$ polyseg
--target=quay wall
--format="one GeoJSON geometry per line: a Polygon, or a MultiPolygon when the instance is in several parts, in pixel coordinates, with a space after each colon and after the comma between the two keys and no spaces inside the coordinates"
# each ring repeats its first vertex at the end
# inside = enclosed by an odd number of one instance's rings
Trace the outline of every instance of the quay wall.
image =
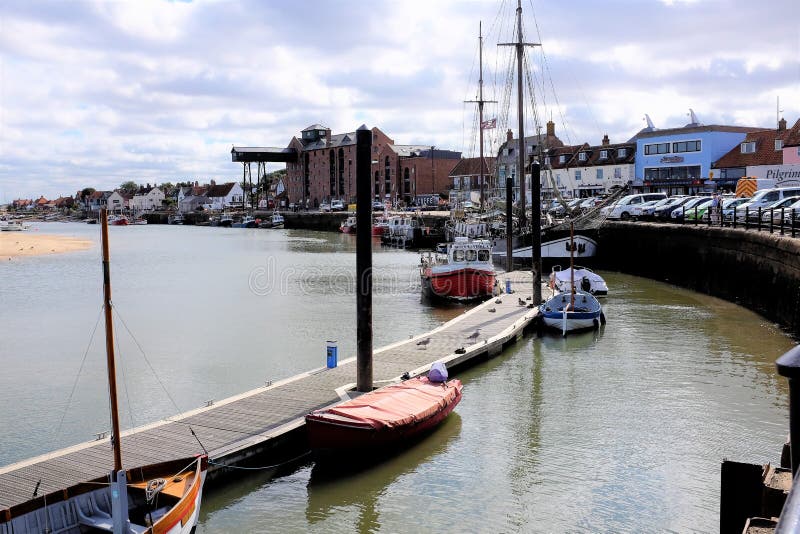
{"type": "Polygon", "coordinates": [[[608,222],[600,228],[598,254],[595,265],[599,268],[623,272],[663,281],[715,296],[749,308],[782,326],[796,336],[800,336],[800,239],[769,232],[704,226],[654,224],[638,222],[608,222]]]}
{"type": "MultiPolygon", "coordinates": [[[[338,231],[340,224],[352,214],[345,212],[281,212],[284,217],[284,227],[288,229],[304,229],[324,231],[338,231]]],[[[267,214],[261,218],[269,218],[267,214]]]]}

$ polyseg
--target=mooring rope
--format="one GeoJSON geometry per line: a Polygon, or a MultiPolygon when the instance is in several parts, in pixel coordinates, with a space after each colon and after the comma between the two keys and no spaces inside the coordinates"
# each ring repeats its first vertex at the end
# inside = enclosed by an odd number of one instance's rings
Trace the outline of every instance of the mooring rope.
{"type": "Polygon", "coordinates": [[[209,460],[208,464],[216,466],[230,469],[247,470],[264,470],[275,469],[283,465],[295,462],[311,453],[311,451],[306,451],[298,456],[277,464],[267,466],[253,467],[246,467],[227,464],[220,463],[209,460]]]}

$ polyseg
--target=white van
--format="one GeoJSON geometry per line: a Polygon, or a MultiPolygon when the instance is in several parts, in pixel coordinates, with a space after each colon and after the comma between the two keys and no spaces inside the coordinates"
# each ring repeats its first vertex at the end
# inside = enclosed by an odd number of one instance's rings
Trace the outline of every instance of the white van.
{"type": "Polygon", "coordinates": [[[783,188],[777,188],[765,189],[757,191],[749,201],[736,207],[736,211],[740,219],[747,209],[750,213],[758,211],[759,207],[763,208],[776,202],[792,196],[796,196],[800,195],[800,187],[787,187],[783,188]]]}
{"type": "Polygon", "coordinates": [[[608,218],[626,220],[630,219],[633,214],[633,207],[642,203],[655,200],[661,200],[667,198],[666,193],[646,193],[642,194],[629,195],[622,198],[613,205],[602,209],[608,218]]]}

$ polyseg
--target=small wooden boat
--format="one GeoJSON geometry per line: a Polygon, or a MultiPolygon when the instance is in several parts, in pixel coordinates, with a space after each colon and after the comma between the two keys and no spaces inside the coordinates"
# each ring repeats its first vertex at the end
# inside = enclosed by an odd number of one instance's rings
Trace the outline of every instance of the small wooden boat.
{"type": "MultiPolygon", "coordinates": [[[[105,316],[108,383],[111,408],[113,468],[108,475],[62,488],[44,495],[37,495],[39,484],[35,485],[32,498],[25,502],[0,508],[0,534],[22,534],[98,532],[166,534],[188,534],[193,532],[198,521],[203,487],[208,465],[207,456],[203,455],[124,469],[122,459],[122,448],[117,398],[110,280],[107,213],[104,208],[101,212],[102,235],[104,308],[105,316]]],[[[70,470],[68,463],[62,469],[70,470]]],[[[55,480],[59,474],[52,474],[55,480]]]]}
{"type": "Polygon", "coordinates": [[[311,448],[316,451],[356,451],[401,444],[406,440],[438,425],[453,409],[461,399],[463,386],[458,379],[440,383],[434,382],[427,377],[418,377],[400,383],[387,386],[332,407],[314,411],[306,416],[306,424],[311,448]]]}
{"type": "Polygon", "coordinates": [[[568,333],[582,330],[599,328],[600,324],[604,324],[605,320],[600,303],[591,293],[580,291],[574,293],[564,292],[556,294],[540,306],[541,315],[546,326],[560,330],[565,337],[568,333]]]}

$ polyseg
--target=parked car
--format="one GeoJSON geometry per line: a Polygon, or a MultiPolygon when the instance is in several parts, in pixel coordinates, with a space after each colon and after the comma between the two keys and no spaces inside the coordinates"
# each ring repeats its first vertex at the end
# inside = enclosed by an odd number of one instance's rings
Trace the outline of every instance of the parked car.
{"type": "Polygon", "coordinates": [[[691,207],[691,209],[687,209],[685,213],[685,220],[697,220],[699,221],[704,220],[707,211],[710,207],[713,201],[713,198],[705,198],[705,199],[691,207]]]}
{"type": "Polygon", "coordinates": [[[684,214],[692,210],[694,206],[706,200],[710,200],[710,197],[704,196],[696,196],[692,197],[680,206],[676,208],[671,211],[670,216],[671,220],[678,221],[683,220],[684,214]]]}
{"type": "Polygon", "coordinates": [[[385,211],[385,204],[377,200],[372,202],[372,207],[373,211],[385,211]]]}
{"type": "Polygon", "coordinates": [[[769,223],[770,219],[772,219],[774,224],[781,224],[782,218],[786,218],[787,213],[791,215],[790,209],[800,207],[800,196],[792,196],[780,200],[765,208],[762,208],[762,222],[769,223]]]}
{"type": "Polygon", "coordinates": [[[636,194],[623,197],[611,206],[605,207],[600,211],[610,219],[616,219],[627,220],[631,218],[632,212],[632,208],[637,205],[653,200],[661,200],[668,196],[663,193],[646,193],[642,194],[636,194]]]}
{"type": "Polygon", "coordinates": [[[657,200],[652,200],[636,205],[632,207],[631,218],[635,220],[645,219],[652,215],[653,211],[658,204],[666,201],[669,199],[661,199],[657,200]]]}
{"type": "Polygon", "coordinates": [[[331,210],[331,205],[328,203],[321,203],[319,206],[319,211],[322,212],[330,212],[331,210]]]}
{"type": "Polygon", "coordinates": [[[734,210],[736,210],[738,216],[739,208],[740,206],[750,201],[750,197],[740,197],[738,198],[731,198],[723,200],[723,204],[722,213],[723,221],[731,221],[733,217],[734,210]]]}
{"type": "Polygon", "coordinates": [[[657,219],[664,219],[669,220],[672,211],[687,202],[692,197],[685,195],[676,195],[678,196],[669,197],[665,202],[654,209],[653,213],[653,217],[657,219]]]}
{"type": "Polygon", "coordinates": [[[332,200],[330,204],[331,211],[343,211],[345,210],[345,206],[342,200],[332,200]]]}
{"type": "MultiPolygon", "coordinates": [[[[800,187],[792,187],[790,188],[775,188],[759,190],[753,196],[750,201],[739,206],[737,210],[737,220],[745,220],[745,211],[758,213],[758,208],[762,208],[762,213],[764,208],[788,197],[800,195],[800,187]]],[[[759,217],[756,214],[755,221],[759,217]]]]}

